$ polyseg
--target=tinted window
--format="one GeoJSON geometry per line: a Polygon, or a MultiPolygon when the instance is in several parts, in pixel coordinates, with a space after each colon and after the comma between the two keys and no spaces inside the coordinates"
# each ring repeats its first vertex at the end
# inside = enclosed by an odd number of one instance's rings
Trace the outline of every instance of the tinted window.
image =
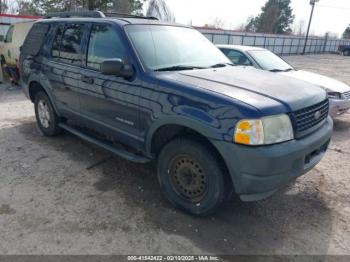
{"type": "Polygon", "coordinates": [[[62,33],[63,33],[61,28],[59,27],[56,32],[55,38],[52,46],[52,50],[51,54],[53,58],[59,58],[60,47],[62,38],[62,33]]]}
{"type": "Polygon", "coordinates": [[[240,65],[251,66],[252,64],[250,60],[242,53],[238,51],[227,49],[222,49],[223,52],[231,61],[233,63],[236,65],[240,65]]]}
{"type": "Polygon", "coordinates": [[[34,56],[38,54],[44,42],[45,42],[46,36],[49,30],[50,26],[49,24],[45,23],[35,23],[29,32],[23,44],[21,53],[26,55],[30,55],[34,56]]]}
{"type": "Polygon", "coordinates": [[[6,43],[10,43],[12,42],[12,38],[14,29],[14,26],[10,26],[6,35],[5,41],[6,43]]]}
{"type": "Polygon", "coordinates": [[[81,64],[81,44],[83,33],[83,24],[70,24],[65,27],[63,33],[61,27],[57,30],[55,38],[52,49],[52,56],[55,58],[59,58],[63,62],[74,64],[81,64]]]}
{"type": "Polygon", "coordinates": [[[121,40],[119,36],[110,26],[104,25],[93,25],[91,32],[89,43],[87,58],[87,66],[98,70],[100,69],[100,65],[103,60],[113,58],[118,58],[125,59],[125,50],[121,40]]]}

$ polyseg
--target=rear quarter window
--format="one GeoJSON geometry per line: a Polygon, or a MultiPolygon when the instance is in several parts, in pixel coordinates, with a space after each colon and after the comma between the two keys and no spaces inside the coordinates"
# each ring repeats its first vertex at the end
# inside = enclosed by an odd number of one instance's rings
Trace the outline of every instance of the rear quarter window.
{"type": "Polygon", "coordinates": [[[39,52],[46,38],[46,36],[49,30],[50,25],[45,23],[35,23],[29,32],[23,44],[21,52],[26,55],[36,56],[39,52]]]}

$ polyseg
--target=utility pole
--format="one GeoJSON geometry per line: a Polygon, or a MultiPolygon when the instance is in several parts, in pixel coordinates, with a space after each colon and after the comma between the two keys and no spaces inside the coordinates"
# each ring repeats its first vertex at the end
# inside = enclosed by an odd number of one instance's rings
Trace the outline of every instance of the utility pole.
{"type": "Polygon", "coordinates": [[[310,0],[310,5],[312,5],[312,7],[309,21],[306,37],[304,46],[302,55],[306,54],[305,53],[307,44],[309,36],[310,29],[313,16],[315,6],[316,2],[320,1],[318,0],[310,0]]]}

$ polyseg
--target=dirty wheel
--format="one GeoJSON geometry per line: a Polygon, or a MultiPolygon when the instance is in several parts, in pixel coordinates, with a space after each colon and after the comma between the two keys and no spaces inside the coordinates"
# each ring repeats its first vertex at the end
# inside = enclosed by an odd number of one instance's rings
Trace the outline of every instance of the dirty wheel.
{"type": "Polygon", "coordinates": [[[192,202],[198,202],[203,199],[207,191],[208,182],[208,178],[207,174],[203,170],[203,168],[197,160],[188,155],[179,156],[174,158],[170,165],[169,176],[170,174],[172,184],[174,188],[178,195],[182,196],[192,202]]]}
{"type": "Polygon", "coordinates": [[[53,136],[58,135],[62,131],[60,127],[58,126],[59,122],[59,118],[55,112],[51,103],[46,93],[42,92],[38,92],[35,97],[35,109],[36,119],[39,127],[43,134],[47,136],[53,136]]]}
{"type": "Polygon", "coordinates": [[[226,176],[223,168],[213,152],[210,152],[208,147],[199,142],[188,139],[179,138],[172,141],[163,148],[159,156],[158,163],[158,176],[161,188],[167,199],[175,206],[194,215],[207,215],[215,211],[221,205],[225,198],[227,190],[224,186],[230,183],[225,183],[226,176]]]}

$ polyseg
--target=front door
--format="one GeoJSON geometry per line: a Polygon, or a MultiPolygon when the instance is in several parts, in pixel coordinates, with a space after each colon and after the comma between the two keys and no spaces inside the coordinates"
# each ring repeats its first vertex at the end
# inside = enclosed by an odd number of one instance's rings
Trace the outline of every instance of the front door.
{"type": "Polygon", "coordinates": [[[98,23],[91,25],[91,31],[86,50],[86,66],[81,73],[82,74],[80,83],[81,93],[80,91],[81,110],[82,114],[85,118],[87,124],[97,130],[109,135],[115,139],[133,147],[137,147],[140,143],[139,124],[139,110],[138,106],[139,94],[141,88],[137,77],[132,80],[127,80],[121,77],[107,75],[103,75],[100,71],[100,64],[104,59],[119,58],[128,61],[126,48],[117,29],[113,25],[98,23]]]}

